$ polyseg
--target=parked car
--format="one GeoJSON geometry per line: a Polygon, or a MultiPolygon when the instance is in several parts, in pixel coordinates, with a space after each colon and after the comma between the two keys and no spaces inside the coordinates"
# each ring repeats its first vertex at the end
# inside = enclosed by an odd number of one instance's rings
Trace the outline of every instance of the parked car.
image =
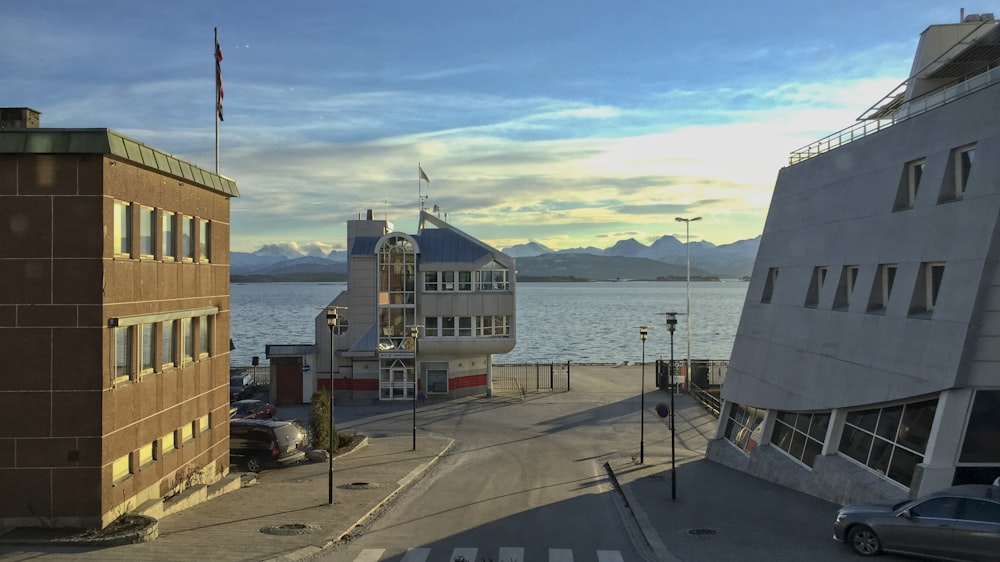
{"type": "Polygon", "coordinates": [[[284,421],[269,419],[231,419],[230,424],[230,462],[243,467],[250,472],[258,472],[265,467],[279,467],[296,463],[304,459],[306,455],[304,450],[305,436],[297,424],[291,421],[284,421]]]}
{"type": "Polygon", "coordinates": [[[238,374],[231,374],[230,379],[230,401],[232,402],[253,396],[253,378],[251,374],[243,372],[238,374]]]}
{"type": "Polygon", "coordinates": [[[253,399],[245,399],[232,403],[230,417],[236,419],[257,419],[272,418],[276,412],[275,406],[265,401],[253,399]]]}
{"type": "Polygon", "coordinates": [[[869,556],[887,552],[949,560],[976,561],[996,561],[1000,556],[1000,485],[967,484],[948,488],[918,499],[892,503],[855,504],[843,507],[838,511],[834,529],[834,538],[849,545],[858,555],[869,556]]]}

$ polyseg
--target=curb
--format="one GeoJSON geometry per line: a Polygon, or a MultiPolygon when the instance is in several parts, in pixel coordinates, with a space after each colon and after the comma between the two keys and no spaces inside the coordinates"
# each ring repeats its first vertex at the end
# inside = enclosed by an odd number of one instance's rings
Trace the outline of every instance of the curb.
{"type": "Polygon", "coordinates": [[[417,467],[397,483],[397,487],[345,531],[334,538],[330,538],[322,546],[308,546],[284,554],[278,557],[269,559],[264,562],[292,562],[309,558],[338,544],[356,528],[366,523],[372,515],[383,507],[419,475],[434,464],[444,455],[448,452],[454,443],[454,439],[449,439],[448,444],[433,458],[417,467]]]}
{"type": "Polygon", "coordinates": [[[616,489],[621,493],[628,508],[632,513],[646,542],[653,551],[658,560],[665,562],[682,562],[668,550],[660,538],[648,516],[642,508],[640,503],[630,489],[622,486],[618,479],[611,462],[604,462],[605,468],[612,480],[616,489]]]}

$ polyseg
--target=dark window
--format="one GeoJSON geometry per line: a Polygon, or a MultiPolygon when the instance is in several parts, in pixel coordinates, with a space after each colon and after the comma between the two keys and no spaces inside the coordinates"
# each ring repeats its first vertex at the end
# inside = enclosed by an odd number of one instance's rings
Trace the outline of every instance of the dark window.
{"type": "Polygon", "coordinates": [[[1000,406],[1000,390],[977,390],[967,426],[959,460],[962,463],[986,463],[995,464],[1000,463],[1000,406]]]}
{"type": "Polygon", "coordinates": [[[917,504],[911,507],[909,511],[912,516],[920,517],[952,519],[957,518],[959,502],[959,498],[953,497],[936,497],[917,504]]]}

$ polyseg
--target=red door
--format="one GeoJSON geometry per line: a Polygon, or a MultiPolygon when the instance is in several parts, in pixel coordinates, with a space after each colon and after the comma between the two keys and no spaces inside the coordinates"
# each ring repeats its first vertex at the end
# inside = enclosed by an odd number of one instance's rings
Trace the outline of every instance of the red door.
{"type": "Polygon", "coordinates": [[[303,399],[301,366],[299,361],[294,363],[280,364],[276,365],[276,400],[277,404],[303,404],[303,399]]]}

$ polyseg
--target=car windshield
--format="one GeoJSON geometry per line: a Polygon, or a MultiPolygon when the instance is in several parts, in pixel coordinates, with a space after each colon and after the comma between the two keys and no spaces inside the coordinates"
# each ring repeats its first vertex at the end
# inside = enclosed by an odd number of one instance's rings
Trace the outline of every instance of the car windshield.
{"type": "Polygon", "coordinates": [[[236,414],[244,414],[252,412],[257,406],[257,403],[238,403],[236,406],[236,414]]]}

